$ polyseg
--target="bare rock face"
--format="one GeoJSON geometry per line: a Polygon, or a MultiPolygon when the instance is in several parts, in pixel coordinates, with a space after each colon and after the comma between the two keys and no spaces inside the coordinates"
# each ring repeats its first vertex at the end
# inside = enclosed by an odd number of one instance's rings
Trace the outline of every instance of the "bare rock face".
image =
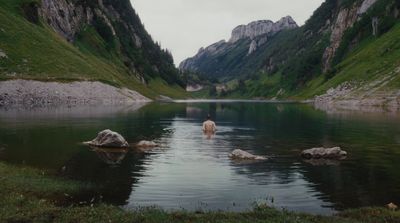
{"type": "Polygon", "coordinates": [[[323,70],[324,72],[328,71],[331,67],[331,63],[334,56],[335,56],[336,52],[340,45],[344,34],[346,30],[353,26],[358,19],[365,13],[375,4],[377,0],[365,0],[361,3],[358,3],[348,8],[342,8],[339,12],[336,19],[332,24],[331,29],[330,46],[327,47],[323,55],[323,70]]]}
{"type": "Polygon", "coordinates": [[[283,18],[276,22],[275,23],[269,20],[263,20],[252,22],[247,25],[241,25],[237,27],[232,31],[232,35],[230,40],[228,42],[233,43],[241,39],[247,38],[251,38],[252,39],[255,37],[266,34],[275,33],[285,29],[288,29],[297,28],[298,26],[294,20],[289,16],[283,18]]]}
{"type": "Polygon", "coordinates": [[[69,41],[73,40],[75,36],[85,24],[89,24],[93,18],[93,12],[88,8],[84,8],[83,6],[74,4],[65,0],[56,0],[58,1],[50,0],[42,0],[40,11],[40,14],[45,20],[54,30],[65,38],[69,41]]]}
{"type": "Polygon", "coordinates": [[[342,159],[346,157],[347,156],[347,152],[340,149],[342,148],[338,147],[335,147],[333,148],[316,148],[305,150],[301,153],[301,156],[306,159],[342,159]]]}
{"type": "Polygon", "coordinates": [[[91,141],[84,143],[90,146],[98,147],[111,148],[125,148],[129,147],[129,145],[127,141],[120,134],[107,129],[108,130],[101,131],[96,138],[91,141]]]}
{"type": "Polygon", "coordinates": [[[377,2],[377,0],[364,0],[357,13],[359,14],[357,15],[361,15],[367,12],[369,8],[377,2]]]}
{"type": "Polygon", "coordinates": [[[230,158],[234,160],[265,160],[269,159],[267,157],[259,156],[254,155],[242,150],[238,149],[235,149],[229,156],[230,158]]]}
{"type": "Polygon", "coordinates": [[[281,19],[275,23],[269,20],[263,20],[252,22],[247,25],[241,25],[235,28],[232,32],[231,39],[227,42],[224,40],[215,43],[205,48],[201,48],[196,55],[181,62],[179,66],[181,70],[195,71],[199,71],[199,65],[203,59],[210,58],[217,55],[220,55],[234,48],[237,41],[244,39],[251,39],[252,41],[249,47],[248,56],[254,52],[262,45],[266,43],[270,39],[266,36],[271,36],[282,30],[297,28],[298,26],[296,22],[289,16],[288,16],[281,19]]]}

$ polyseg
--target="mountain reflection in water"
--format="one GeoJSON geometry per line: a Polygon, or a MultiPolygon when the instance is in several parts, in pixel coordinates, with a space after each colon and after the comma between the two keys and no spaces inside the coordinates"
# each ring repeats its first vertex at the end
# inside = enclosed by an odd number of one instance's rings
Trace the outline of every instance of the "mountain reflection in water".
{"type": "Polygon", "coordinates": [[[341,113],[337,115],[317,110],[308,105],[240,102],[208,102],[203,103],[151,104],[138,106],[133,109],[126,108],[118,109],[97,108],[82,115],[72,109],[54,112],[48,110],[49,117],[25,111],[16,112],[0,111],[0,147],[5,148],[0,153],[0,159],[12,163],[29,165],[35,167],[59,170],[61,176],[92,183],[95,187],[90,191],[84,191],[73,198],[78,202],[94,200],[122,206],[128,209],[156,205],[166,209],[211,210],[225,210],[240,211],[250,209],[254,202],[266,202],[277,207],[284,207],[290,210],[327,214],[343,209],[364,206],[381,206],[390,202],[400,203],[400,163],[400,119],[399,115],[341,113]],[[132,144],[142,140],[155,140],[162,146],[147,153],[138,153],[133,150],[125,151],[93,150],[79,143],[90,139],[103,129],[111,129],[120,133],[132,144]],[[350,153],[346,160],[330,163],[306,163],[298,155],[304,148],[340,146],[350,153]],[[267,161],[252,163],[237,163],[230,160],[227,154],[238,148],[259,155],[274,157],[267,161]],[[208,113],[217,121],[217,134],[210,138],[202,134],[201,125],[208,113]]]}

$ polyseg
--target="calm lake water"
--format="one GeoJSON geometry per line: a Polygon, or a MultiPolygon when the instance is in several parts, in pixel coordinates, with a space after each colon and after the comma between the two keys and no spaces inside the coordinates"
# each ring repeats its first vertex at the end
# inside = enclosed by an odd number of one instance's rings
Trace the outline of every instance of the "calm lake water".
{"type": "Polygon", "coordinates": [[[157,206],[165,209],[212,210],[242,211],[251,209],[255,203],[266,203],[275,207],[320,214],[330,214],[342,209],[366,206],[382,206],[390,202],[400,203],[400,116],[395,114],[327,113],[304,104],[281,104],[246,102],[189,102],[175,104],[140,104],[130,107],[96,107],[19,110],[0,110],[0,160],[15,164],[27,165],[53,171],[62,177],[88,182],[95,185],[93,190],[84,191],[73,198],[74,202],[90,201],[110,203],[129,209],[146,206],[157,206]],[[111,129],[120,133],[132,144],[142,140],[155,140],[162,147],[145,154],[132,151],[94,151],[79,143],[93,139],[102,129],[111,129]],[[348,151],[348,159],[336,163],[322,164],[305,162],[299,156],[301,150],[321,146],[339,146],[348,151]],[[254,163],[237,163],[230,160],[227,155],[237,147],[255,154],[272,156],[271,160],[254,163]],[[200,126],[209,112],[218,124],[218,133],[210,139],[202,134],[200,126]]]}

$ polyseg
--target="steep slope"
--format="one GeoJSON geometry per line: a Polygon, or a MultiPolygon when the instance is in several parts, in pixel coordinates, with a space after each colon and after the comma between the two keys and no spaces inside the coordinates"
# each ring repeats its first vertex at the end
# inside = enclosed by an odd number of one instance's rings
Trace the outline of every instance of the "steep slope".
{"type": "MultiPolygon", "coordinates": [[[[399,23],[399,15],[400,1],[394,0],[326,0],[314,13],[305,25],[299,28],[280,32],[274,36],[265,44],[260,47],[256,52],[244,59],[232,54],[226,55],[226,57],[232,56],[241,63],[245,61],[264,61],[234,75],[235,79],[227,84],[229,97],[251,97],[286,98],[290,97],[309,98],[319,94],[323,94],[331,88],[341,87],[344,83],[355,82],[357,86],[368,86],[378,80],[386,80],[384,85],[380,92],[392,86],[397,86],[398,78],[385,78],[397,74],[396,69],[397,62],[395,58],[398,52],[395,44],[388,44],[400,40],[394,27],[399,23]],[[362,58],[356,53],[362,53],[362,58]]],[[[212,70],[218,70],[220,77],[229,77],[231,73],[229,68],[224,70],[218,65],[207,69],[212,70]]],[[[362,97],[360,93],[352,95],[362,97]]]]}
{"type": "Polygon", "coordinates": [[[295,21],[289,16],[283,18],[275,23],[269,20],[263,20],[250,23],[247,25],[242,25],[237,27],[232,31],[232,35],[229,41],[222,40],[205,48],[201,48],[197,55],[182,62],[179,67],[182,70],[196,72],[204,75],[210,78],[218,78],[227,79],[251,72],[255,66],[259,67],[264,62],[259,49],[266,44],[278,33],[283,30],[294,29],[298,27],[295,21]]]}
{"type": "Polygon", "coordinates": [[[0,2],[0,79],[31,79],[49,81],[80,81],[85,80],[98,81],[117,86],[123,86],[138,91],[146,96],[154,98],[159,94],[165,94],[176,97],[184,97],[183,83],[179,77],[179,72],[174,66],[172,57],[168,51],[161,49],[159,45],[155,43],[147,32],[130,4],[129,0],[114,1],[108,0],[6,0],[0,2]]]}

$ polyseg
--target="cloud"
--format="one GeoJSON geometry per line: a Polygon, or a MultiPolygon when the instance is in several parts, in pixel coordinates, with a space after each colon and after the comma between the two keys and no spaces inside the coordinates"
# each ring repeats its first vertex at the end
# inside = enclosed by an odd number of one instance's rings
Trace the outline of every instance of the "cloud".
{"type": "Polygon", "coordinates": [[[223,39],[229,39],[232,29],[241,24],[247,24],[252,21],[259,20],[268,19],[276,21],[285,16],[291,15],[300,26],[310,17],[312,13],[324,0],[250,0],[246,1],[242,0],[138,0],[131,0],[133,6],[139,15],[147,30],[156,41],[160,42],[163,48],[167,48],[172,52],[177,66],[182,60],[194,55],[200,47],[206,46],[223,39]]]}

